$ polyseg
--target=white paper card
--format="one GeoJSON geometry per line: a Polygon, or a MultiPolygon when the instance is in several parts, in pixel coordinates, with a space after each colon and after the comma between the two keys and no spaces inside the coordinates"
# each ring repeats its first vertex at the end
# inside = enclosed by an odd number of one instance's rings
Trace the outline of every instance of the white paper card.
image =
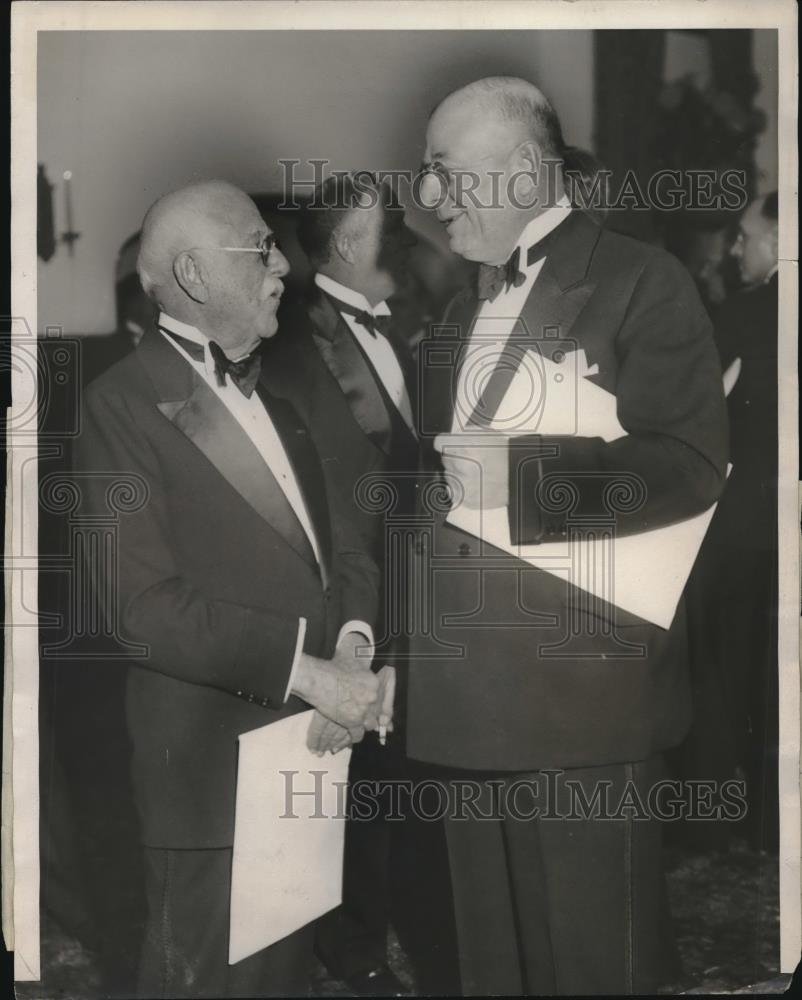
{"type": "Polygon", "coordinates": [[[558,542],[519,546],[511,544],[507,508],[498,508],[489,511],[471,510],[463,506],[452,510],[447,519],[450,524],[526,561],[532,566],[567,580],[576,586],[664,629],[669,629],[697,554],[714,512],[715,505],[701,514],[674,525],[635,535],[615,539],[612,545],[602,540],[591,542],[558,542]]]}
{"type": "Polygon", "coordinates": [[[723,383],[725,396],[729,396],[739,378],[742,366],[742,362],[740,357],[736,357],[723,374],[723,383]]]}
{"type": "MultiPolygon", "coordinates": [[[[583,590],[664,629],[668,630],[716,507],[715,503],[705,512],[673,525],[609,541],[561,541],[531,545],[512,545],[506,506],[485,511],[457,506],[447,516],[448,523],[583,590]]],[[[532,433],[600,437],[609,442],[627,434],[617,419],[615,396],[580,376],[582,367],[589,372],[586,359],[568,354],[560,365],[536,352],[530,353],[516,372],[489,428],[512,436],[532,433]]],[[[448,439],[444,439],[443,452],[448,454],[448,439]]],[[[452,435],[457,444],[460,434],[452,435]]]]}
{"type": "Polygon", "coordinates": [[[341,904],[344,836],[344,806],[350,749],[318,757],[307,748],[306,738],[313,711],[300,713],[240,736],[231,893],[229,964],[235,963],[284,938],[341,904]]]}

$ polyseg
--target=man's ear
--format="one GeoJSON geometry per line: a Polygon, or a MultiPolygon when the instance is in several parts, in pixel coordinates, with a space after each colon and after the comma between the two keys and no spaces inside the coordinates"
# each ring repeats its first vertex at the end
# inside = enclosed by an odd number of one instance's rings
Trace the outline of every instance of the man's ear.
{"type": "Polygon", "coordinates": [[[181,288],[190,298],[199,303],[205,303],[208,298],[208,288],[206,282],[206,276],[198,261],[190,251],[183,251],[175,257],[173,264],[174,277],[181,288]]]}
{"type": "Polygon", "coordinates": [[[333,243],[335,250],[340,258],[349,264],[353,264],[355,260],[354,244],[354,240],[351,234],[347,232],[344,226],[342,229],[334,235],[333,243]]]}
{"type": "Polygon", "coordinates": [[[545,178],[541,178],[541,172],[546,169],[543,162],[542,153],[537,143],[531,140],[527,140],[518,147],[517,156],[519,163],[519,169],[531,179],[531,191],[539,187],[545,178]]]}

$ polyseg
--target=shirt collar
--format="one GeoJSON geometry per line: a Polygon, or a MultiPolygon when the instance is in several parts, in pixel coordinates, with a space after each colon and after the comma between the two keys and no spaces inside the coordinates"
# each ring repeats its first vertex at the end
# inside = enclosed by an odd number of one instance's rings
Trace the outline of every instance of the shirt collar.
{"type": "MultiPolygon", "coordinates": [[[[158,326],[203,347],[204,351],[204,366],[208,375],[213,376],[215,369],[215,365],[209,349],[210,338],[197,328],[177,320],[161,311],[158,318],[158,326]]],[[[187,358],[191,363],[195,363],[182,349],[180,345],[175,343],[171,338],[167,337],[166,339],[187,358]]]]}
{"type": "Polygon", "coordinates": [[[314,277],[316,285],[336,298],[359,310],[363,310],[374,316],[388,316],[392,314],[386,301],[382,301],[375,306],[371,306],[364,295],[317,271],[314,277]]]}
{"type": "MultiPolygon", "coordinates": [[[[161,311],[158,320],[158,326],[203,347],[204,351],[204,365],[207,372],[210,376],[215,373],[216,365],[209,348],[210,338],[196,327],[177,320],[161,311]]],[[[176,346],[181,347],[170,341],[176,346]]]]}
{"type": "Polygon", "coordinates": [[[197,328],[177,320],[161,311],[158,318],[158,326],[195,343],[204,346],[209,342],[209,338],[197,328]]]}
{"type": "Polygon", "coordinates": [[[521,251],[520,255],[523,265],[526,266],[526,253],[530,247],[542,240],[570,215],[572,207],[567,195],[563,195],[555,204],[529,222],[521,234],[516,246],[521,251]]]}

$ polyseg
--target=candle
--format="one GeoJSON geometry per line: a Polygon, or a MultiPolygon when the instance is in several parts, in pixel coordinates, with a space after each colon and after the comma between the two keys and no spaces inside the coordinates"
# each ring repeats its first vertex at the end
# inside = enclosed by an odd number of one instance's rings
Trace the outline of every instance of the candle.
{"type": "Polygon", "coordinates": [[[79,238],[80,234],[74,231],[73,226],[73,219],[71,193],[72,172],[68,170],[63,172],[64,186],[65,194],[66,230],[62,235],[63,242],[67,243],[69,254],[73,256],[73,249],[75,241],[79,238]]]}
{"type": "Polygon", "coordinates": [[[63,172],[63,177],[65,184],[65,204],[66,212],[67,232],[72,234],[73,228],[71,194],[71,184],[72,172],[68,170],[63,172]]]}

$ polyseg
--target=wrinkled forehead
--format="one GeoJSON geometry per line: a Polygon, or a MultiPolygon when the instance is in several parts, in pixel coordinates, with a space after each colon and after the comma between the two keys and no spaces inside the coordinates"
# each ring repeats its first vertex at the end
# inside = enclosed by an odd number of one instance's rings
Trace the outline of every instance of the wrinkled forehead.
{"type": "Polygon", "coordinates": [[[434,113],[427,128],[424,160],[428,162],[439,161],[445,163],[470,163],[491,154],[509,142],[515,130],[512,124],[501,119],[499,115],[491,110],[473,104],[453,105],[446,104],[434,113]]]}

